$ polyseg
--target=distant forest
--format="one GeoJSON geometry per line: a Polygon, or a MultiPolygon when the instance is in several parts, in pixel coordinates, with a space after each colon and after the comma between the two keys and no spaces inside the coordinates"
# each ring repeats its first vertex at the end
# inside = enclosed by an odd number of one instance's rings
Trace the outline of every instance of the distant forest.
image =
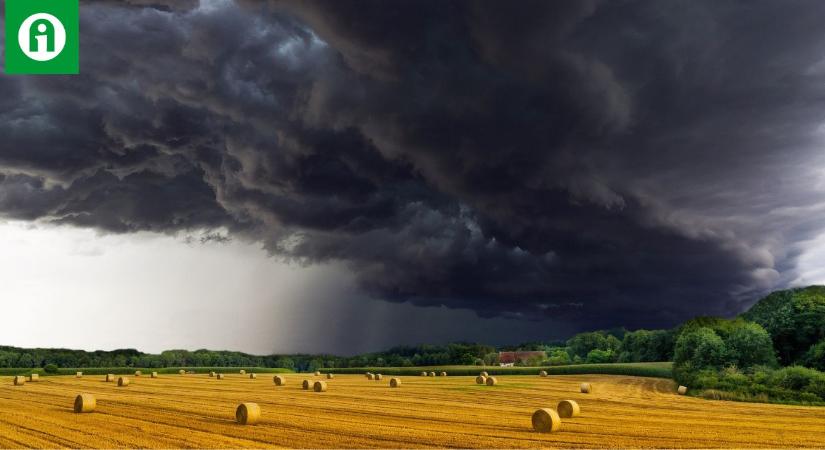
{"type": "Polygon", "coordinates": [[[454,343],[443,345],[398,346],[385,351],[348,357],[304,354],[257,356],[239,352],[206,350],[170,350],[157,354],[143,353],[133,349],[88,352],[79,350],[55,349],[27,349],[12,347],[0,347],[0,368],[44,368],[51,365],[63,368],[114,367],[162,368],[171,367],[257,367],[282,368],[299,371],[312,371],[323,368],[372,367],[402,367],[448,365],[499,365],[498,351],[519,350],[544,350],[548,358],[534,358],[518,365],[534,366],[585,363],[667,361],[672,359],[676,330],[640,330],[631,332],[621,329],[617,330],[581,333],[564,342],[536,342],[513,346],[496,347],[489,345],[469,343],[454,343]]]}
{"type": "Polygon", "coordinates": [[[45,368],[135,367],[144,368],[188,367],[262,367],[306,371],[328,368],[371,367],[401,367],[447,365],[498,365],[498,351],[521,350],[544,350],[547,357],[536,357],[522,364],[528,366],[547,366],[588,363],[672,361],[675,380],[690,387],[696,393],[717,398],[808,403],[825,403],[825,329],[825,285],[775,292],[761,300],[748,311],[733,319],[699,317],[670,330],[605,330],[577,334],[566,341],[536,342],[500,347],[471,343],[455,343],[444,345],[398,346],[385,351],[348,357],[304,354],[256,356],[239,352],[204,350],[167,350],[158,355],[144,353],[131,349],[93,352],[59,349],[26,349],[0,346],[0,368],[45,368]]]}

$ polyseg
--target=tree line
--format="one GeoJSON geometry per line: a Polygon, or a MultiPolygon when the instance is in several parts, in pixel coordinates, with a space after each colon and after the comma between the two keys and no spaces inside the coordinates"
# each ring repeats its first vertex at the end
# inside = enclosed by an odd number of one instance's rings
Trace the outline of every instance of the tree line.
{"type": "Polygon", "coordinates": [[[164,368],[169,367],[261,367],[308,371],[326,368],[435,366],[442,365],[498,365],[499,351],[522,350],[543,350],[547,356],[516,363],[527,366],[550,366],[594,363],[672,361],[675,380],[694,389],[708,390],[711,395],[722,395],[715,391],[733,392],[736,398],[764,400],[769,399],[812,403],[825,401],[825,328],[825,285],[774,292],[739,317],[732,319],[705,317],[695,318],[673,329],[628,331],[623,328],[579,333],[564,341],[532,342],[519,345],[498,347],[474,343],[454,343],[443,345],[398,346],[385,351],[352,356],[295,354],[258,356],[240,352],[205,350],[170,350],[157,354],[143,353],[133,349],[91,352],[63,349],[26,349],[0,346],[0,368],[45,368],[48,364],[63,368],[118,367],[164,368]]]}
{"type": "Polygon", "coordinates": [[[761,300],[741,316],[731,320],[715,318],[699,318],[689,321],[681,327],[674,349],[674,376],[676,381],[699,391],[705,397],[760,401],[776,401],[786,403],[825,404],[825,298],[825,286],[812,286],[775,292],[761,300]]]}
{"type": "Polygon", "coordinates": [[[671,330],[645,330],[629,331],[618,329],[577,334],[567,341],[536,342],[502,347],[473,343],[452,343],[444,345],[432,345],[396,346],[385,351],[349,356],[299,354],[262,356],[233,351],[195,350],[168,350],[158,354],[144,353],[134,349],[90,352],[79,350],[40,348],[30,349],[0,346],[0,368],[41,368],[51,364],[62,368],[115,367],[165,368],[170,367],[257,367],[280,368],[299,371],[312,371],[323,368],[374,367],[400,367],[458,365],[499,365],[499,351],[516,350],[544,350],[548,356],[515,363],[526,366],[561,365],[587,363],[663,361],[672,360],[675,331],[671,330]]]}
{"type": "Polygon", "coordinates": [[[0,346],[0,368],[43,368],[50,364],[62,368],[107,367],[129,367],[152,368],[181,367],[257,367],[282,368],[298,371],[313,371],[321,368],[401,366],[471,364],[485,360],[492,364],[497,363],[497,354],[494,346],[466,343],[453,343],[445,345],[400,346],[381,352],[352,356],[299,354],[262,356],[232,351],[219,351],[203,349],[194,351],[182,350],[168,350],[158,354],[144,353],[134,349],[125,349],[109,351],[94,351],[42,348],[29,349],[5,346],[0,346]]]}

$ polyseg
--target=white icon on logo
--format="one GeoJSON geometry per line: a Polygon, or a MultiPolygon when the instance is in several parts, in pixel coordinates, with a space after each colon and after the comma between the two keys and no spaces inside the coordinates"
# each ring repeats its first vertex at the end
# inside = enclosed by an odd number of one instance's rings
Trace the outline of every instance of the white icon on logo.
{"type": "Polygon", "coordinates": [[[18,34],[18,42],[21,49],[26,56],[36,61],[48,61],[53,59],[59,55],[65,47],[66,39],[66,32],[62,23],[55,16],[45,13],[38,13],[30,16],[24,20],[19,29],[18,34]]]}

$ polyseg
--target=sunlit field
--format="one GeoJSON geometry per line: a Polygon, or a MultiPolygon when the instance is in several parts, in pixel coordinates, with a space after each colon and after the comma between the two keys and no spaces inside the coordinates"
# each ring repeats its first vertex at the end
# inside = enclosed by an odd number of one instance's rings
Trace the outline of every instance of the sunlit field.
{"type": "Polygon", "coordinates": [[[220,380],[203,375],[163,375],[159,378],[131,377],[127,388],[103,381],[103,376],[43,377],[38,381],[15,387],[9,377],[0,378],[0,447],[204,447],[208,448],[280,446],[287,447],[551,447],[821,447],[825,439],[825,408],[710,401],[676,395],[671,380],[608,375],[522,376],[498,376],[498,386],[475,385],[473,377],[403,377],[400,388],[389,388],[389,376],[380,381],[369,381],[362,375],[337,375],[327,382],[329,391],[318,393],[301,389],[302,379],[318,380],[323,377],[287,373],[285,386],[275,386],[271,374],[254,379],[235,373],[220,380]],[[563,399],[574,399],[581,405],[581,416],[563,420],[561,429],[549,435],[532,431],[530,416],[539,407],[554,407],[563,399]],[[243,426],[234,422],[235,407],[242,402],[254,402],[261,406],[261,420],[256,426],[243,426]],[[93,413],[77,414],[72,411],[74,397],[81,392],[95,395],[98,407],[93,413]],[[592,394],[579,393],[579,384],[586,381],[593,385],[592,394]]]}

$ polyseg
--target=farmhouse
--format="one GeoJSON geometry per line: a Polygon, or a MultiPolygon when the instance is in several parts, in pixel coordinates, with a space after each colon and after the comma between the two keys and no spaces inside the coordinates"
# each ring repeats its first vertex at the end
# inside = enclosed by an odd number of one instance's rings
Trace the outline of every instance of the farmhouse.
{"type": "Polygon", "coordinates": [[[516,362],[525,363],[532,358],[537,358],[546,359],[546,352],[542,351],[516,351],[514,352],[499,352],[499,360],[500,366],[505,367],[513,366],[516,362]]]}

